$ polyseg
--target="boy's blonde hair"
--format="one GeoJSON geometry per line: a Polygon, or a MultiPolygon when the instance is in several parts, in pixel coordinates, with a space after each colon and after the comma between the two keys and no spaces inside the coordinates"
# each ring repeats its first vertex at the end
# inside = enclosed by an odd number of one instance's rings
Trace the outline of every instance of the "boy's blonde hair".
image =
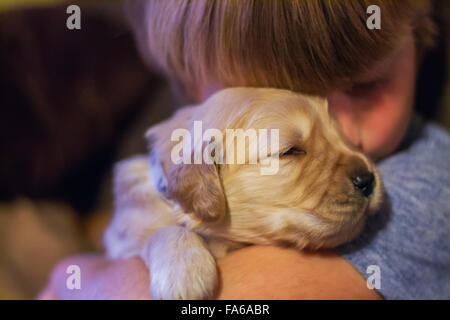
{"type": "Polygon", "coordinates": [[[130,20],[135,29],[139,45],[147,61],[160,67],[165,74],[181,88],[190,100],[198,100],[201,88],[209,87],[249,86],[285,88],[301,92],[319,94],[341,82],[346,81],[366,71],[376,62],[394,48],[398,41],[409,29],[413,30],[419,52],[431,45],[434,37],[434,26],[430,17],[430,1],[412,0],[350,0],[344,1],[314,0],[130,0],[129,5],[130,20]],[[366,21],[369,16],[366,12],[369,5],[378,5],[381,10],[381,29],[369,30],[366,26],[366,21]]]}

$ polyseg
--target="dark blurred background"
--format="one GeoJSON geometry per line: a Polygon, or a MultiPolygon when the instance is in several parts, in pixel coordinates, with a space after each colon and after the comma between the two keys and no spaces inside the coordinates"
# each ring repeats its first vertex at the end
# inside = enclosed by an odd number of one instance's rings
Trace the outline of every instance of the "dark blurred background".
{"type": "MultiPolygon", "coordinates": [[[[63,257],[85,250],[101,250],[101,233],[110,216],[112,204],[111,189],[111,168],[115,162],[133,154],[146,152],[143,136],[146,128],[170,115],[183,101],[175,98],[166,82],[141,61],[135,48],[132,34],[123,17],[123,5],[121,1],[69,1],[80,6],[82,11],[82,30],[70,30],[66,29],[67,5],[64,1],[50,0],[0,0],[0,299],[33,298],[43,286],[53,265],[63,257]]],[[[444,25],[450,12],[448,1],[438,1],[435,10],[441,30],[438,46],[426,56],[421,71],[416,100],[417,108],[423,116],[450,127],[450,114],[449,109],[450,89],[446,80],[448,72],[448,27],[444,25]]]]}
{"type": "Polygon", "coordinates": [[[0,298],[33,298],[43,286],[53,265],[65,256],[86,250],[101,250],[101,233],[108,221],[112,207],[111,186],[111,171],[113,163],[130,155],[147,151],[143,136],[146,128],[168,116],[180,102],[174,98],[166,82],[141,62],[135,47],[133,36],[123,17],[123,4],[119,1],[69,1],[81,7],[82,30],[70,30],[66,28],[67,6],[63,1],[12,1],[0,0],[0,298]]]}

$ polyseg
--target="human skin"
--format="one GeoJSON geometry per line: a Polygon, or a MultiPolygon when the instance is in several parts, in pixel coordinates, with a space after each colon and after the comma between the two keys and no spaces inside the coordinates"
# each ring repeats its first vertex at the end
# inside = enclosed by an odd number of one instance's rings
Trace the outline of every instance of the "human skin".
{"type": "MultiPolygon", "coordinates": [[[[365,281],[361,281],[361,277],[356,270],[352,268],[346,260],[329,251],[317,253],[298,252],[287,248],[255,246],[250,246],[234,252],[225,257],[218,260],[218,265],[221,281],[216,299],[321,299],[378,299],[382,297],[374,290],[368,289],[365,281]]],[[[39,299],[151,299],[149,288],[150,277],[144,262],[139,258],[111,261],[101,255],[83,255],[64,260],[54,269],[48,288],[41,293],[39,299]],[[70,290],[66,288],[67,267],[74,264],[80,266],[81,272],[81,290],[70,290]]]]}
{"type": "Polygon", "coordinates": [[[392,154],[400,143],[405,134],[412,115],[416,76],[416,54],[414,38],[410,34],[402,39],[399,46],[386,58],[375,65],[370,72],[354,82],[332,91],[328,96],[330,113],[337,119],[343,133],[353,145],[367,154],[374,160],[378,160],[392,154]]]}
{"type": "MultiPolygon", "coordinates": [[[[221,282],[217,298],[222,299],[379,299],[382,297],[375,291],[367,288],[365,279],[343,258],[331,251],[323,251],[314,253],[300,252],[290,249],[273,247],[251,246],[234,252],[227,256],[218,260],[221,282]]],[[[416,51],[413,37],[410,33],[400,41],[398,48],[377,64],[367,74],[351,83],[345,83],[328,94],[330,112],[337,119],[343,133],[349,142],[376,161],[393,153],[403,138],[411,118],[416,76],[416,51]]],[[[41,294],[40,298],[83,299],[150,299],[148,270],[140,258],[111,261],[102,256],[83,255],[65,260],[55,268],[48,286],[41,294]],[[76,264],[81,267],[84,286],[82,290],[66,290],[65,283],[67,276],[65,267],[69,264],[76,264]]],[[[202,100],[215,91],[205,87],[202,100]]]]}

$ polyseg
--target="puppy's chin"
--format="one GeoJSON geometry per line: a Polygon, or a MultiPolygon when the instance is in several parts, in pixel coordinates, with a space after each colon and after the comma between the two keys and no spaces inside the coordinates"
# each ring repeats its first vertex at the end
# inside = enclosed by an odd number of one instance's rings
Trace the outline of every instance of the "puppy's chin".
{"type": "Polygon", "coordinates": [[[351,241],[361,233],[365,226],[368,217],[375,214],[380,208],[382,200],[382,188],[381,186],[367,199],[358,201],[352,206],[344,206],[340,208],[337,206],[330,206],[329,211],[333,217],[331,220],[323,217],[330,217],[330,214],[324,215],[325,214],[315,215],[316,221],[321,221],[315,225],[310,223],[309,226],[312,230],[316,229],[315,237],[311,237],[307,247],[314,249],[323,248],[332,248],[351,241]]]}
{"type": "Polygon", "coordinates": [[[362,231],[369,216],[377,213],[381,206],[383,200],[384,188],[378,172],[374,168],[375,184],[373,192],[367,197],[356,191],[351,192],[347,191],[347,194],[341,198],[339,194],[335,195],[329,194],[329,200],[326,196],[322,200],[322,204],[317,207],[313,215],[316,222],[320,220],[320,223],[310,223],[309,226],[312,230],[316,229],[316,236],[311,238],[310,242],[307,246],[311,248],[329,247],[335,247],[344,243],[349,242],[358,236],[362,231]]]}
{"type": "Polygon", "coordinates": [[[343,219],[331,221],[330,220],[326,220],[312,213],[308,213],[299,215],[298,230],[294,232],[295,226],[291,226],[291,230],[296,237],[291,237],[294,246],[300,249],[306,248],[316,250],[322,248],[331,248],[353,240],[363,230],[367,218],[367,214],[360,214],[350,219],[343,219]]]}
{"type": "Polygon", "coordinates": [[[312,239],[307,245],[308,248],[314,249],[327,248],[331,248],[336,247],[342,244],[349,242],[355,238],[360,234],[364,227],[367,219],[367,215],[363,215],[352,221],[342,224],[338,224],[334,222],[328,224],[326,228],[328,232],[321,236],[312,239]]]}
{"type": "Polygon", "coordinates": [[[260,231],[259,236],[266,239],[266,243],[294,247],[300,249],[308,248],[314,250],[322,248],[332,248],[351,241],[361,233],[364,227],[368,217],[379,204],[372,203],[372,199],[367,199],[354,205],[337,206],[335,205],[321,206],[320,211],[314,212],[298,208],[292,208],[276,209],[272,211],[268,210],[265,219],[266,224],[257,228],[252,228],[252,232],[247,233],[255,235],[255,230],[260,231]]]}

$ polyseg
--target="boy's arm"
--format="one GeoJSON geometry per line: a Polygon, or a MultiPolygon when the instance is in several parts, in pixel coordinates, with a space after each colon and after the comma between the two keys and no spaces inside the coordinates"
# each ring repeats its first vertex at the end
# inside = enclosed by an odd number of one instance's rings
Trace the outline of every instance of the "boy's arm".
{"type": "Polygon", "coordinates": [[[218,299],[379,299],[383,298],[375,291],[367,288],[365,279],[345,260],[331,251],[308,253],[286,248],[256,246],[252,246],[234,252],[218,261],[223,283],[218,299]]]}
{"type": "MultiPolygon", "coordinates": [[[[379,299],[382,297],[375,291],[367,288],[365,279],[344,259],[331,252],[320,253],[306,253],[284,248],[273,247],[251,246],[234,252],[218,261],[221,278],[221,284],[217,299],[379,299]]],[[[55,268],[48,288],[41,294],[41,298],[84,299],[150,299],[148,273],[144,263],[138,258],[122,260],[108,260],[102,256],[91,255],[71,258],[64,261],[55,268]],[[66,269],[69,264],[76,264],[80,266],[82,273],[82,290],[69,290],[65,287],[67,276],[66,269]]]]}

